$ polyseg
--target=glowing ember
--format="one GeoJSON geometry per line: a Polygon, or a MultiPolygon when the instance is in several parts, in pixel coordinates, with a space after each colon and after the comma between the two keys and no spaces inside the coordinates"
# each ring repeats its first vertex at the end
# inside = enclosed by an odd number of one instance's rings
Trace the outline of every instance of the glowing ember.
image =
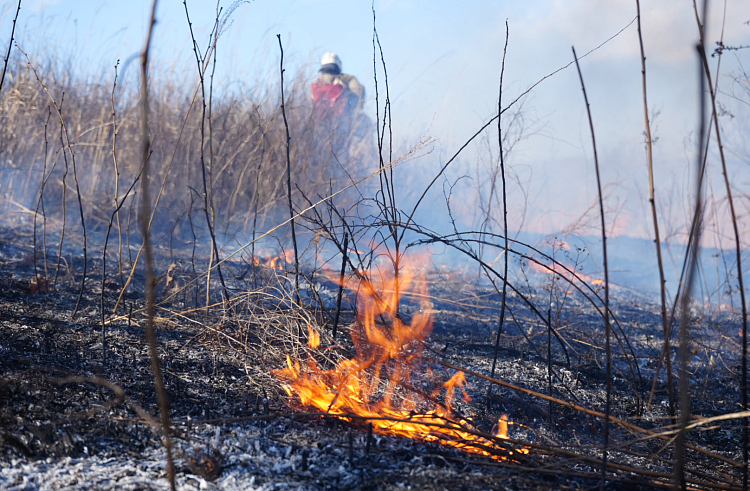
{"type": "MultiPolygon", "coordinates": [[[[287,357],[287,367],[273,371],[275,376],[284,382],[284,388],[290,396],[296,395],[303,405],[311,406],[334,415],[355,416],[371,421],[375,431],[449,445],[474,453],[501,460],[518,453],[528,453],[528,449],[509,450],[493,441],[473,434],[471,424],[462,418],[457,422],[451,419],[454,399],[459,392],[468,403],[467,383],[463,372],[457,372],[447,381],[440,383],[421,357],[425,339],[431,331],[432,321],[427,312],[431,309],[424,272],[415,268],[426,261],[418,259],[402,263],[397,276],[390,270],[375,268],[369,274],[346,286],[358,291],[358,318],[350,332],[358,356],[354,359],[344,360],[330,370],[321,369],[311,354],[304,364],[287,357]],[[407,323],[399,313],[399,306],[402,296],[418,302],[420,309],[412,315],[411,323],[407,323]],[[424,380],[430,380],[432,393],[421,390],[424,380]]],[[[320,345],[320,334],[308,325],[309,346],[314,349],[320,345]]],[[[499,419],[496,437],[507,438],[507,416],[499,419]]]]}

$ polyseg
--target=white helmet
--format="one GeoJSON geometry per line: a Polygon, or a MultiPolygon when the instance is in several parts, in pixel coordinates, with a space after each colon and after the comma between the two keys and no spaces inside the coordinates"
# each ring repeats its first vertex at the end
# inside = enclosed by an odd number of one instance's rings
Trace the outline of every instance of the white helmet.
{"type": "Polygon", "coordinates": [[[323,56],[321,60],[321,66],[329,65],[331,64],[336,65],[339,71],[342,72],[342,64],[341,60],[337,54],[333,52],[326,52],[323,56]]]}

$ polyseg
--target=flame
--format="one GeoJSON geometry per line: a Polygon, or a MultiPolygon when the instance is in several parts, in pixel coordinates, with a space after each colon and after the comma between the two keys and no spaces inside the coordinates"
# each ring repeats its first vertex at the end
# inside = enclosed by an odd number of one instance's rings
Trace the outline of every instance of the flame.
{"type": "Polygon", "coordinates": [[[265,251],[262,251],[260,256],[254,256],[252,259],[253,266],[257,267],[262,265],[273,270],[282,271],[285,269],[285,264],[292,264],[294,261],[294,252],[292,249],[288,249],[282,254],[274,256],[270,253],[265,251]]]}
{"type": "Polygon", "coordinates": [[[503,414],[498,420],[498,429],[496,434],[499,438],[506,439],[508,438],[508,418],[507,414],[503,414]]]}
{"type": "MultiPolygon", "coordinates": [[[[402,263],[397,275],[391,269],[377,268],[345,285],[358,291],[358,317],[351,329],[351,336],[356,352],[356,358],[344,360],[329,370],[320,369],[313,355],[309,355],[306,362],[294,361],[288,354],[286,367],[273,371],[290,397],[296,395],[302,404],[342,417],[355,416],[371,421],[374,431],[453,446],[468,452],[503,460],[516,453],[529,453],[527,448],[510,450],[489,439],[474,435],[471,423],[464,419],[452,420],[454,400],[459,394],[468,403],[467,383],[464,372],[457,372],[442,384],[426,364],[422,355],[424,341],[431,331],[433,321],[427,312],[431,309],[424,269],[416,267],[425,260],[413,259],[402,263]],[[420,307],[408,323],[398,309],[402,298],[412,298],[420,307]],[[431,394],[423,390],[425,380],[429,380],[433,388],[431,394]]],[[[308,325],[310,348],[316,348],[321,340],[317,332],[308,325]]],[[[498,437],[507,439],[507,416],[504,425],[500,423],[498,437]]]]}
{"type": "Polygon", "coordinates": [[[309,332],[308,341],[308,346],[313,349],[319,348],[320,343],[320,336],[319,332],[315,330],[312,326],[308,324],[308,334],[309,332]]]}

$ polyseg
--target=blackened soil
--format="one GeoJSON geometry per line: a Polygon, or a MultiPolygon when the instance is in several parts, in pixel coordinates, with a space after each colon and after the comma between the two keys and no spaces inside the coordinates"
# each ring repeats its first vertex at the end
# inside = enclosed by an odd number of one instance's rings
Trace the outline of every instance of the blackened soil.
{"type": "MultiPolygon", "coordinates": [[[[512,438],[540,445],[524,462],[496,462],[427,443],[380,436],[369,438],[365,425],[318,417],[289,418],[296,410],[269,377],[260,382],[251,375],[270,362],[251,349],[261,332],[241,331],[235,318],[217,311],[175,315],[176,310],[191,310],[184,295],[156,315],[159,352],[171,407],[180,476],[196,475],[207,481],[233,471],[259,485],[311,489],[553,489],[590,487],[598,484],[597,455],[603,432],[602,420],[509,388],[493,387],[470,377],[469,399],[459,405],[456,412],[474,419],[476,428],[490,432],[500,414],[510,415],[512,438]],[[244,334],[242,347],[225,339],[235,339],[244,334]],[[575,452],[584,457],[574,459],[562,452],[575,452]]],[[[73,318],[81,274],[60,275],[56,289],[33,287],[34,270],[27,245],[1,246],[3,267],[0,271],[0,465],[128,456],[137,462],[161,447],[160,433],[143,418],[145,412],[158,419],[152,367],[145,338],[143,300],[136,287],[126,295],[116,318],[109,314],[119,291],[105,285],[106,326],[101,326],[101,288],[94,262],[80,307],[73,318]]],[[[601,412],[606,404],[602,319],[581,297],[569,296],[557,313],[546,313],[550,291],[528,289],[527,295],[557,328],[553,338],[541,318],[516,298],[507,299],[513,314],[503,326],[493,377],[601,412]]],[[[646,429],[668,424],[668,401],[663,367],[651,403],[647,405],[661,350],[660,329],[656,308],[623,291],[617,305],[617,339],[613,339],[612,413],[646,429]]],[[[487,374],[492,373],[500,302],[487,287],[470,290],[437,280],[433,287],[435,327],[425,349],[426,356],[487,374]]],[[[695,317],[691,383],[693,413],[707,417],[739,411],[736,318],[695,317]]],[[[672,468],[672,450],[659,440],[629,445],[611,455],[611,462],[668,476],[672,468]]],[[[706,451],[739,460],[740,425],[734,419],[691,434],[689,441],[706,451]]],[[[696,482],[737,482],[738,474],[728,463],[689,451],[688,458],[696,482]]],[[[612,474],[610,489],[650,488],[646,475],[624,471],[612,474]]],[[[609,441],[624,443],[640,436],[613,424],[609,441]]],[[[345,341],[338,341],[344,351],[353,351],[345,341]]]]}

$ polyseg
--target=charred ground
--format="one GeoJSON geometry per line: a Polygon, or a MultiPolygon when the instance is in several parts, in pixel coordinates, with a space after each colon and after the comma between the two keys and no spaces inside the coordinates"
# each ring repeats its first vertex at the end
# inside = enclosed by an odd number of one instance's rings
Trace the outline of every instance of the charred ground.
{"type": "MultiPolygon", "coordinates": [[[[471,400],[456,407],[454,416],[470,418],[476,430],[491,433],[499,415],[509,415],[512,445],[532,444],[529,456],[503,461],[473,456],[441,445],[370,433],[366,421],[344,421],[314,413],[286,395],[270,370],[283,366],[285,352],[302,356],[303,348],[294,347],[295,319],[319,324],[325,344],[345,358],[354,351],[346,331],[355,319],[346,301],[337,339],[330,339],[331,312],[324,298],[333,287],[324,280],[308,282],[322,303],[303,312],[286,309],[278,296],[264,305],[239,293],[241,281],[249,292],[264,277],[266,292],[279,290],[268,282],[280,274],[266,268],[241,261],[226,264],[226,276],[233,279],[235,301],[229,308],[195,309],[192,303],[198,293],[189,290],[162,306],[157,315],[160,356],[170,399],[178,465],[178,483],[185,489],[290,489],[506,489],[587,488],[598,484],[602,419],[505,387],[490,387],[485,381],[469,375],[471,400]]],[[[143,325],[143,299],[136,288],[125,295],[120,316],[106,315],[106,360],[102,360],[101,283],[93,266],[77,316],[71,321],[81,277],[76,267],[59,277],[56,290],[33,292],[34,261],[27,234],[8,231],[2,249],[0,280],[0,391],[2,483],[7,489],[87,488],[158,489],[164,487],[163,449],[155,422],[158,412],[143,325]]],[[[508,298],[513,314],[503,328],[495,378],[601,412],[605,396],[602,319],[582,297],[542,284],[524,290],[539,306],[556,297],[558,340],[551,336],[551,363],[547,363],[548,334],[542,322],[513,298],[508,298]]],[[[500,301],[492,287],[478,285],[473,273],[451,274],[435,271],[430,276],[435,326],[425,345],[426,367],[447,377],[452,372],[440,362],[490,375],[500,301]]],[[[668,429],[666,393],[662,374],[650,407],[646,407],[661,348],[658,310],[643,297],[622,289],[613,308],[626,354],[615,355],[614,415],[643,428],[668,429]]],[[[692,386],[693,413],[706,418],[739,411],[738,366],[735,317],[695,317],[692,386]]],[[[619,424],[612,424],[611,440],[620,445],[611,455],[611,488],[657,487],[668,481],[672,451],[657,439],[634,441],[640,435],[619,424]]],[[[730,461],[740,460],[739,423],[730,419],[691,433],[691,476],[698,487],[737,483],[740,478],[730,461]]],[[[161,299],[168,297],[166,272],[171,260],[163,260],[161,299]]],[[[105,303],[110,309],[120,292],[105,286],[105,303]]],[[[405,301],[404,316],[416,308],[405,301]]],[[[69,256],[74,266],[81,257],[69,256]]]]}

